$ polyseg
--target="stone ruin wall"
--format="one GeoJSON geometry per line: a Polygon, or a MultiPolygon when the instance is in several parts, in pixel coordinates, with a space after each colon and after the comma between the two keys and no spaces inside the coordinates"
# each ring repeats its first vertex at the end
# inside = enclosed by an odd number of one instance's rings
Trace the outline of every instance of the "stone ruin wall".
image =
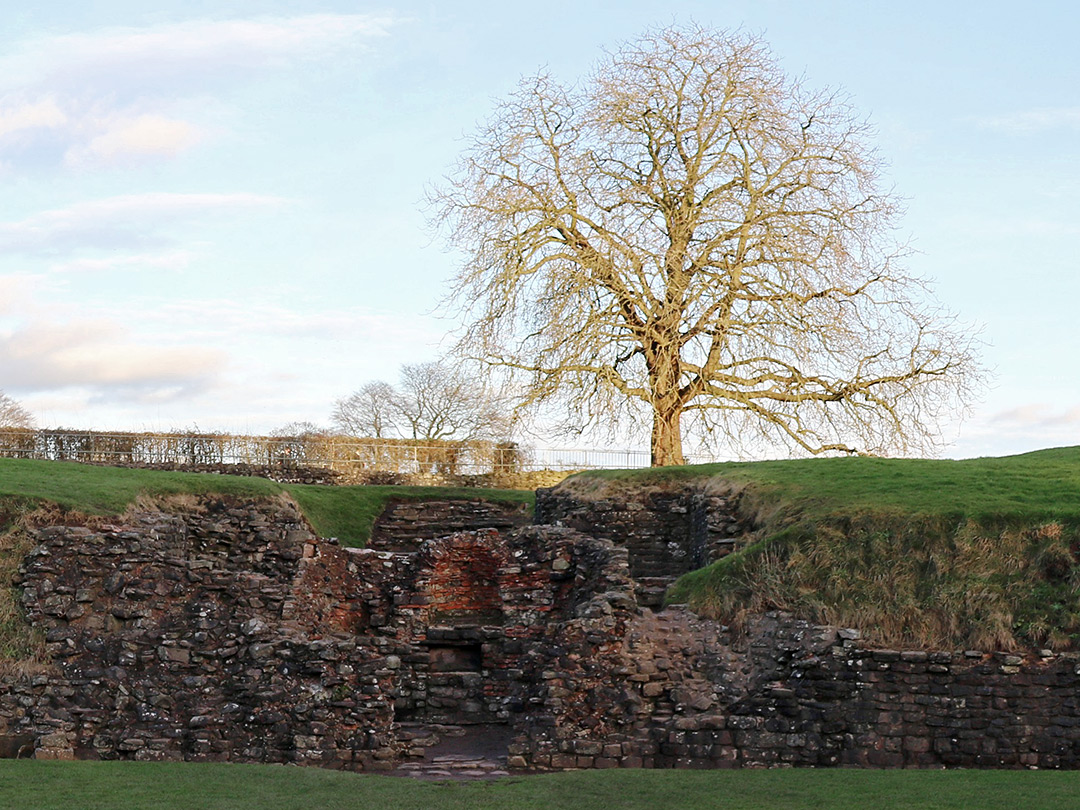
{"type": "MultiPolygon", "coordinates": [[[[415,553],[346,549],[315,537],[292,503],[258,504],[216,499],[181,514],[139,512],[129,524],[98,529],[59,527],[44,529],[19,578],[30,622],[44,631],[51,667],[30,677],[6,676],[0,686],[0,739],[9,750],[43,758],[166,759],[309,763],[366,770],[385,770],[424,753],[443,726],[485,723],[525,728],[525,709],[541,704],[536,685],[565,650],[561,637],[583,622],[610,630],[616,621],[606,600],[629,590],[625,550],[566,529],[526,528],[505,540],[493,529],[424,542],[415,553]]],[[[574,654],[598,666],[591,640],[582,636],[574,654]]]]}
{"type": "MultiPolygon", "coordinates": [[[[316,537],[290,501],[259,503],[221,499],[171,513],[143,511],[123,525],[100,528],[58,527],[43,529],[18,581],[29,619],[45,632],[51,665],[36,674],[4,676],[0,685],[0,753],[48,758],[287,762],[383,772],[418,761],[451,730],[472,727],[504,731],[511,768],[837,766],[1080,767],[1080,661],[1073,655],[1022,657],[1013,655],[864,649],[854,631],[817,627],[776,615],[757,617],[739,634],[676,607],[654,613],[638,603],[633,544],[586,536],[572,527],[532,526],[503,533],[489,529],[422,541],[412,550],[350,550],[316,537]]],[[[682,514],[660,499],[657,511],[682,514]]],[[[659,522],[646,508],[627,511],[659,522]]]]}
{"type": "Polygon", "coordinates": [[[680,489],[644,489],[604,498],[584,497],[566,488],[537,489],[535,511],[537,523],[567,526],[591,535],[608,539],[629,549],[630,571],[636,582],[639,601],[646,606],[659,607],[668,586],[681,575],[720,559],[735,550],[753,527],[740,510],[738,495],[719,495],[691,487],[680,489]]]}

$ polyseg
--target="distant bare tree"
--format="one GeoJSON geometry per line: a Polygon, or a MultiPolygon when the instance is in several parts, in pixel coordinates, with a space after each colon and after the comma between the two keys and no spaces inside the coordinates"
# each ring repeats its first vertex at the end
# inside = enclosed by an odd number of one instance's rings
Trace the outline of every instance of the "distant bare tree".
{"type": "Polygon", "coordinates": [[[308,421],[293,421],[273,430],[269,434],[270,437],[281,438],[298,438],[314,436],[321,436],[326,434],[328,430],[308,421]]]}
{"type": "Polygon", "coordinates": [[[901,265],[906,250],[893,239],[901,202],[881,183],[881,162],[871,143],[872,132],[839,93],[813,90],[786,75],[765,44],[755,37],[691,27],[654,30],[606,57],[584,82],[563,85],[544,73],[524,80],[473,138],[451,178],[431,195],[434,220],[466,258],[450,292],[465,322],[459,353],[515,374],[522,408],[549,402],[570,414],[571,426],[614,424],[621,414],[650,426],[653,465],[683,464],[683,427],[736,448],[768,441],[799,452],[878,453],[932,450],[939,439],[939,423],[964,409],[981,378],[972,335],[936,304],[922,282],[901,265]]]}
{"type": "Polygon", "coordinates": [[[345,435],[373,438],[390,438],[396,431],[395,418],[398,412],[397,393],[391,385],[382,381],[374,381],[366,384],[351,394],[337,401],[332,416],[332,424],[345,435]]]}
{"type": "Polygon", "coordinates": [[[434,441],[483,439],[500,440],[509,437],[511,421],[499,397],[491,392],[485,380],[469,375],[460,367],[438,362],[403,365],[398,389],[382,381],[369,382],[355,392],[337,402],[332,417],[335,426],[348,435],[378,438],[397,437],[434,441]]]}
{"type": "Polygon", "coordinates": [[[0,427],[31,429],[35,427],[35,421],[31,414],[19,403],[7,395],[0,391],[0,427]]]}
{"type": "Polygon", "coordinates": [[[433,362],[404,366],[401,371],[401,390],[397,402],[399,415],[412,439],[438,440],[501,439],[507,437],[510,428],[509,421],[499,407],[498,399],[488,392],[483,379],[468,375],[459,367],[433,362]]]}
{"type": "Polygon", "coordinates": [[[286,424],[271,431],[269,435],[271,439],[267,446],[270,463],[285,465],[309,462],[312,457],[318,458],[322,440],[328,436],[328,431],[309,421],[298,421],[286,424]]]}

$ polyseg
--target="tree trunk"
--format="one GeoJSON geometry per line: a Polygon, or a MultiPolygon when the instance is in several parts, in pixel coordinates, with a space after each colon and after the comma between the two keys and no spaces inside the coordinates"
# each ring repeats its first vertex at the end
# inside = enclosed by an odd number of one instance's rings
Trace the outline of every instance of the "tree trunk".
{"type": "Polygon", "coordinates": [[[684,465],[680,420],[684,405],[679,389],[681,363],[679,355],[678,330],[679,321],[677,312],[673,312],[654,327],[658,338],[646,353],[652,398],[653,422],[651,441],[651,465],[655,467],[684,465]]]}
{"type": "Polygon", "coordinates": [[[673,407],[662,408],[654,407],[654,419],[651,440],[651,465],[655,467],[681,465],[685,463],[682,447],[680,420],[682,409],[680,404],[673,407]]]}

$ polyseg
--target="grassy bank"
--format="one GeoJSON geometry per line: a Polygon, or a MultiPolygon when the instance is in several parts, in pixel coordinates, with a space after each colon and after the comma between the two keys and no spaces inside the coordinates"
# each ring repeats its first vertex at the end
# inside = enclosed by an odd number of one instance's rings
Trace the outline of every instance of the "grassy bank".
{"type": "Polygon", "coordinates": [[[998,649],[1042,648],[1074,649],[1080,646],[1080,571],[1075,562],[1080,543],[1080,448],[1058,448],[1018,456],[957,461],[851,458],[721,464],[660,470],[610,471],[582,474],[567,483],[585,493],[639,486],[674,486],[692,482],[724,491],[740,491],[742,508],[759,525],[753,543],[717,563],[682,577],[669,592],[668,601],[683,602],[724,621],[737,623],[745,613],[779,608],[817,622],[859,627],[873,640],[888,645],[998,649]]]}
{"type": "Polygon", "coordinates": [[[122,513],[142,495],[161,497],[173,495],[222,495],[248,497],[271,497],[286,491],[295,498],[319,535],[338,537],[344,544],[362,546],[367,542],[374,519],[391,499],[420,500],[474,498],[503,502],[532,504],[533,493],[525,491],[440,487],[351,486],[283,485],[261,478],[92,466],[73,463],[0,458],[0,529],[19,513],[41,504],[56,504],[65,510],[94,515],[117,515],[122,513]]]}
{"type": "Polygon", "coordinates": [[[531,509],[535,499],[532,491],[444,487],[386,486],[355,486],[343,487],[308,485],[284,485],[285,489],[293,496],[318,533],[325,537],[338,537],[344,544],[358,546],[366,543],[375,520],[391,500],[481,499],[493,502],[516,504],[525,504],[531,509]]]}
{"type": "Polygon", "coordinates": [[[337,537],[344,545],[361,546],[367,544],[374,521],[390,500],[476,499],[532,505],[533,492],[463,488],[432,487],[283,485],[261,478],[236,476],[129,469],[35,460],[0,459],[0,672],[14,667],[34,667],[44,651],[42,634],[28,626],[20,605],[20,592],[9,584],[21,561],[34,543],[20,517],[33,512],[36,522],[65,521],[75,513],[84,516],[120,516],[142,496],[158,499],[184,495],[271,498],[286,492],[294,498],[318,534],[324,537],[337,537]]]}
{"type": "Polygon", "coordinates": [[[811,808],[842,810],[917,808],[924,810],[1003,810],[1021,807],[1051,810],[1075,807],[1080,781],[1079,772],[810,770],[682,771],[587,771],[504,779],[496,782],[432,783],[304,768],[250,765],[7,761],[0,762],[0,793],[7,806],[38,810],[101,810],[124,807],[146,810],[308,810],[357,810],[379,806],[405,810],[463,810],[467,808],[505,808],[509,810],[651,810],[655,809],[800,810],[811,808]]]}
{"type": "Polygon", "coordinates": [[[587,481],[629,485],[667,485],[714,478],[751,488],[756,509],[781,508],[791,515],[816,516],[870,512],[971,519],[1012,519],[1025,522],[1044,520],[1080,520],[1080,446],[1045,450],[1015,456],[961,460],[892,459],[851,457],[755,462],[736,462],[654,469],[593,471],[579,474],[567,480],[580,486],[587,481]]]}

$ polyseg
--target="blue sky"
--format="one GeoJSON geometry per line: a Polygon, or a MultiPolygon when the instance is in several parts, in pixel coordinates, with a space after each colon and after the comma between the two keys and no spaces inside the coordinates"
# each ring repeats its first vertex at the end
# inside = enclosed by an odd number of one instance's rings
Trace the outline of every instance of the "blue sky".
{"type": "Polygon", "coordinates": [[[421,203],[426,187],[447,172],[468,133],[523,76],[544,67],[567,82],[587,73],[600,54],[652,25],[689,21],[762,33],[787,70],[813,85],[842,88],[876,127],[891,182],[908,203],[902,227],[917,250],[910,269],[934,280],[939,299],[981,331],[994,382],[970,418],[951,430],[950,456],[999,454],[1080,442],[1080,329],[1076,329],[1080,270],[1080,57],[1073,41],[1080,19],[1074,3],[695,2],[647,3],[208,2],[43,2],[6,10],[0,37],[0,271],[0,388],[29,406],[42,424],[111,429],[199,428],[259,432],[295,420],[327,422],[334,399],[375,378],[394,380],[399,364],[435,358],[454,324],[433,314],[456,262],[427,229],[421,203]]]}

